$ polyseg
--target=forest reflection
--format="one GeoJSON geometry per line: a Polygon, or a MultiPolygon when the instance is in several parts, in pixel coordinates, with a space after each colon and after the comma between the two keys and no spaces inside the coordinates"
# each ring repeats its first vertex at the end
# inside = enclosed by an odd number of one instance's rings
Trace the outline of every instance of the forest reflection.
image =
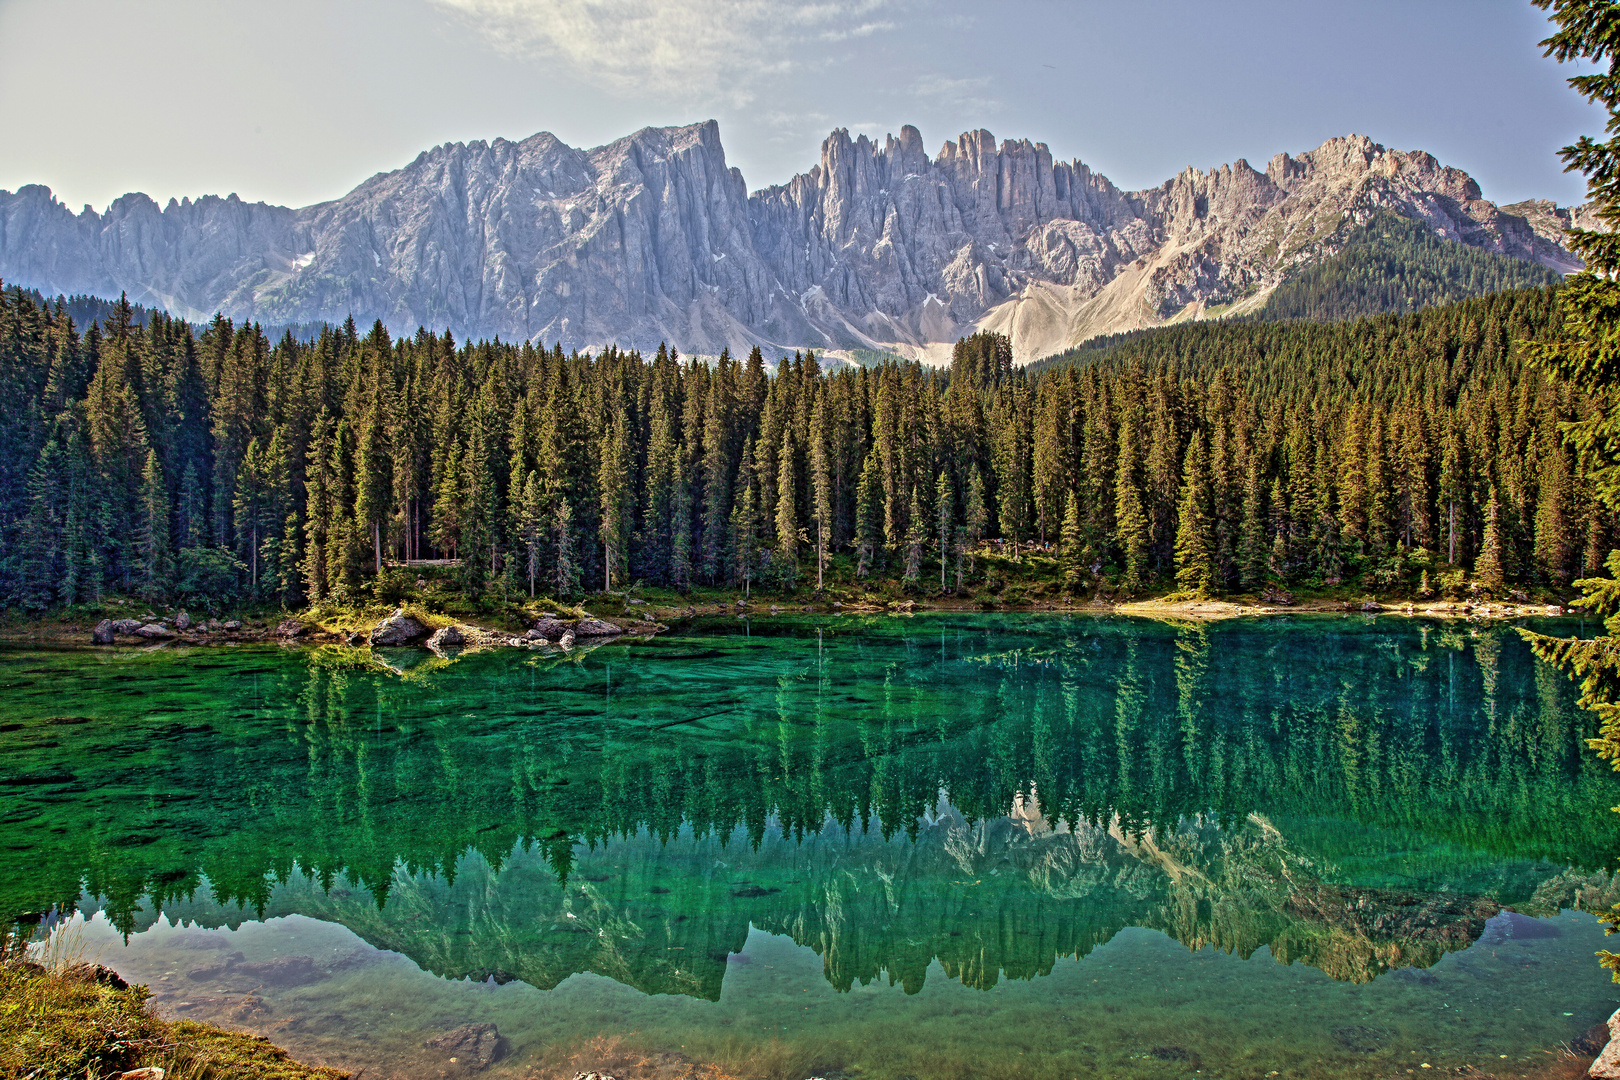
{"type": "Polygon", "coordinates": [[[295,912],[338,922],[444,976],[522,980],[544,988],[587,969],[646,990],[713,998],[751,923],[816,949],[840,989],[884,975],[916,991],[931,961],[973,987],[1039,975],[1134,925],[1160,929],[1186,944],[1307,962],[1342,980],[1364,981],[1471,944],[1504,904],[1534,914],[1615,902],[1606,864],[1620,846],[1620,783],[1583,746],[1592,729],[1567,680],[1535,661],[1512,630],[1340,618],[1175,626],[1116,618],[944,615],[913,619],[712,620],[673,635],[566,659],[493,652],[404,668],[402,677],[346,670],[310,649],[179,654],[0,653],[21,714],[3,742],[15,777],[0,797],[12,844],[0,856],[0,907],[25,920],[83,905],[130,932],[165,916],[219,925],[295,912]]]}

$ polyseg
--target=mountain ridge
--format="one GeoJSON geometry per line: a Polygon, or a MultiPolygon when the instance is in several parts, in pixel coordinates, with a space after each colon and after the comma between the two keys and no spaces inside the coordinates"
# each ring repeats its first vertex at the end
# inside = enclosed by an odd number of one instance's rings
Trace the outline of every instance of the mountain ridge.
{"type": "Polygon", "coordinates": [[[55,293],[119,294],[195,319],[226,316],[280,324],[379,318],[399,333],[426,326],[472,337],[650,348],[662,340],[697,354],[750,348],[884,349],[920,359],[944,359],[953,341],[979,328],[1007,333],[1020,360],[1049,355],[1098,334],[1257,309],[1291,270],[1331,255],[1347,230],[1382,211],[1412,218],[1448,240],[1567,272],[1581,265],[1560,243],[1563,227],[1591,224],[1588,211],[1535,200],[1503,207],[1484,199],[1473,178],[1421,151],[1392,151],[1359,134],[1337,138],[1296,156],[1278,153],[1261,173],[1242,158],[1207,172],[1188,168],[1154,188],[1126,192],[1079,160],[1056,161],[1045,144],[971,130],[928,155],[915,126],[878,142],[837,128],[823,142],[818,163],[787,182],[749,192],[741,172],[727,163],[717,122],[647,129],[585,151],[544,131],[524,139],[440,144],[396,170],[374,174],[340,198],[296,209],[214,195],[159,204],[139,192],[75,215],[40,184],[0,193],[0,279],[55,293]]]}

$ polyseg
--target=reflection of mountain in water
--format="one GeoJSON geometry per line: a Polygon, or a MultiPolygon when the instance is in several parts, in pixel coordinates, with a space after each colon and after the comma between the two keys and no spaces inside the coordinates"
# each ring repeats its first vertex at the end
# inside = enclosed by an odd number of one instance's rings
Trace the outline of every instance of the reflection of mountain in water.
{"type": "Polygon", "coordinates": [[[1475,939],[1500,904],[1555,905],[1615,848],[1617,781],[1583,749],[1590,725],[1563,678],[1536,665],[1515,636],[1469,636],[1386,620],[1172,628],[1122,620],[958,617],[809,623],[603,647],[585,661],[540,669],[506,653],[475,656],[411,681],[325,669],[298,651],[132,658],[120,668],[69,653],[10,667],[22,717],[4,818],[25,841],[0,854],[0,909],[34,913],[90,893],[120,927],[135,928],[162,911],[211,923],[293,911],[335,920],[443,975],[516,977],[543,987],[586,969],[647,989],[711,997],[750,924],[787,934],[822,953],[835,986],[887,975],[916,989],[931,959],[972,986],[1041,973],[1132,925],[1158,927],[1183,942],[1302,961],[1357,982],[1393,966],[1424,965],[1475,939]],[[118,723],[54,723],[45,710],[118,718],[118,723]]]}
{"type": "MultiPolygon", "coordinates": [[[[405,954],[423,968],[445,977],[523,981],[545,989],[586,970],[651,993],[679,993],[717,1000],[730,954],[742,951],[750,926],[787,936],[823,956],[827,980],[840,990],[884,976],[916,993],[936,958],[947,976],[975,987],[1047,974],[1061,957],[1084,956],[1128,925],[1159,929],[1192,948],[1212,946],[1247,957],[1265,946],[1282,963],[1304,962],[1342,980],[1365,982],[1391,968],[1424,967],[1477,939],[1501,904],[1478,895],[1329,884],[1333,869],[1292,844],[1276,825],[1257,816],[1226,829],[1208,820],[1132,837],[1115,825],[1046,829],[1043,822],[1002,818],[973,824],[946,806],[910,840],[829,828],[796,842],[772,828],[756,847],[739,834],[726,844],[685,833],[665,843],[642,833],[583,854],[565,883],[535,851],[514,850],[499,870],[472,852],[448,874],[398,869],[383,906],[369,893],[295,874],[269,895],[262,917],[298,913],[343,924],[375,946],[405,954]]],[[[1525,908],[1546,915],[1578,900],[1607,904],[1615,899],[1609,875],[1560,875],[1543,864],[1497,866],[1465,884],[1506,894],[1525,908]]],[[[258,913],[214,901],[206,888],[193,898],[164,904],[167,916],[208,926],[233,925],[258,913]]],[[[151,910],[135,920],[135,929],[156,920],[151,910]]]]}

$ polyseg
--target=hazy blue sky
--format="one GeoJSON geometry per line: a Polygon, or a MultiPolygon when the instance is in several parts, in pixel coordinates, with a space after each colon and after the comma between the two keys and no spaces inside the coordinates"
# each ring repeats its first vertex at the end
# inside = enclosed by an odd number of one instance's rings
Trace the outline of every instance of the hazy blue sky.
{"type": "Polygon", "coordinates": [[[1563,84],[1571,71],[1539,56],[1547,22],[1526,0],[1026,0],[972,4],[952,0],[64,0],[0,0],[0,189],[45,182],[74,208],[140,189],[158,198],[216,193],[297,205],[338,196],[372,173],[397,167],[436,143],[551,131],[572,144],[592,147],[642,127],[718,118],[729,157],[755,189],[814,165],[820,141],[835,125],[879,137],[907,122],[919,126],[930,151],[971,127],[1047,142],[1059,158],[1078,157],[1129,189],[1157,184],[1187,165],[1207,168],[1244,156],[1261,169],[1274,152],[1308,150],[1331,136],[1360,131],[1391,147],[1428,150],[1477,177],[1487,197],[1506,202],[1533,196],[1579,201],[1581,179],[1563,174],[1554,152],[1580,132],[1598,132],[1601,119],[1563,84]]]}

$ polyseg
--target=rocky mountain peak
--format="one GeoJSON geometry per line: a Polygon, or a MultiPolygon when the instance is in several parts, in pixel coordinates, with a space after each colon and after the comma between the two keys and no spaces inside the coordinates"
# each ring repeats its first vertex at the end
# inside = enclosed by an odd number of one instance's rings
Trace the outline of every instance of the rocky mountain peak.
{"type": "Polygon", "coordinates": [[[1090,335],[1256,307],[1293,267],[1331,253],[1342,228],[1384,210],[1417,219],[1449,239],[1568,270],[1579,265],[1561,245],[1561,231],[1584,213],[1536,201],[1503,208],[1485,201],[1472,178],[1420,151],[1393,151],[1360,134],[1335,138],[1298,155],[1276,154],[1262,173],[1242,159],[1206,171],[1188,168],[1155,188],[1127,193],[1080,161],[1056,161],[1045,143],[968,130],[928,156],[920,130],[908,125],[878,141],[839,127],[823,141],[818,164],[784,184],[749,193],[741,174],[727,162],[717,122],[648,128],[594,149],[574,149],[546,131],[522,139],[444,143],[328,202],[297,210],[210,196],[159,205],[140,193],[74,216],[39,184],[0,194],[0,278],[51,292],[119,293],[202,320],[216,312],[274,323],[381,318],[398,332],[447,327],[459,336],[650,348],[663,339],[690,353],[749,348],[886,349],[926,358],[946,355],[955,338],[981,327],[1008,332],[1021,359],[1056,351],[1090,335]]]}

